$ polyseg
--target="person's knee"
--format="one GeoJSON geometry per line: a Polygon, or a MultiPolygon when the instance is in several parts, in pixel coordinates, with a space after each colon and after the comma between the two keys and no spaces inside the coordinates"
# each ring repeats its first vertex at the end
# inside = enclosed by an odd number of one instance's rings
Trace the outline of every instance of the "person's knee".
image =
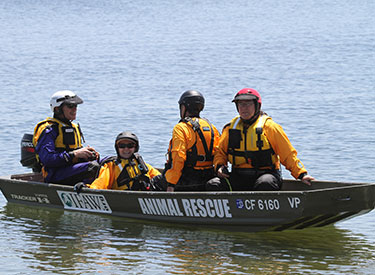
{"type": "Polygon", "coordinates": [[[275,176],[271,174],[264,174],[257,179],[254,185],[254,190],[259,191],[276,191],[281,189],[281,183],[279,179],[275,176]]]}
{"type": "Polygon", "coordinates": [[[101,165],[95,160],[96,161],[91,161],[87,164],[87,168],[86,171],[81,174],[81,176],[80,176],[85,184],[91,184],[97,177],[98,176],[101,165]]]}
{"type": "Polygon", "coordinates": [[[218,177],[215,177],[206,182],[206,191],[229,191],[229,188],[227,183],[226,185],[222,179],[218,177]]]}
{"type": "Polygon", "coordinates": [[[88,172],[90,176],[95,176],[100,168],[100,164],[95,160],[96,161],[90,161],[88,164],[87,168],[87,172],[88,172]]]}

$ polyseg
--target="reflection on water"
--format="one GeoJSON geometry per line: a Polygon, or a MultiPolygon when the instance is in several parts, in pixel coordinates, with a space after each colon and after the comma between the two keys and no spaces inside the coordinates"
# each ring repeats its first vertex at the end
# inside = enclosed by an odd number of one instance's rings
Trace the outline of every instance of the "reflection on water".
{"type": "Polygon", "coordinates": [[[25,269],[31,272],[49,272],[83,274],[99,272],[115,274],[121,272],[136,274],[148,273],[157,274],[171,273],[176,274],[226,274],[230,273],[243,274],[269,274],[279,272],[316,274],[320,272],[335,273],[348,272],[352,273],[359,269],[362,273],[374,266],[374,247],[367,239],[348,230],[344,230],[333,227],[295,231],[264,233],[234,233],[211,230],[196,230],[189,228],[146,224],[114,217],[92,214],[22,206],[8,203],[0,213],[2,232],[4,226],[9,231],[18,231],[17,236],[2,236],[2,246],[16,250],[26,263],[25,269]]]}

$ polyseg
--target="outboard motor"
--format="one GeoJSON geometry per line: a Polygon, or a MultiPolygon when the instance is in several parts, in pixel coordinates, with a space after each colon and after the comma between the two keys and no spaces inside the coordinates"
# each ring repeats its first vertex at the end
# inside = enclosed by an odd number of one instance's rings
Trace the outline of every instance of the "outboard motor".
{"type": "Polygon", "coordinates": [[[24,134],[21,141],[21,161],[22,166],[29,168],[32,168],[33,172],[39,172],[41,171],[41,167],[36,158],[35,149],[32,142],[33,136],[32,134],[24,134]]]}

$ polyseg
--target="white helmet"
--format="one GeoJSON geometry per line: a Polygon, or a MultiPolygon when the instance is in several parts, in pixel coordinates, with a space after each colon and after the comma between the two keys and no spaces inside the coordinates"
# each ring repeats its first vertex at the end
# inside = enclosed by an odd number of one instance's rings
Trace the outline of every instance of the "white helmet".
{"type": "Polygon", "coordinates": [[[56,92],[51,96],[50,103],[50,107],[52,111],[53,112],[54,112],[54,108],[57,107],[61,106],[63,103],[80,104],[84,101],[73,92],[69,90],[63,90],[61,91],[56,92]]]}

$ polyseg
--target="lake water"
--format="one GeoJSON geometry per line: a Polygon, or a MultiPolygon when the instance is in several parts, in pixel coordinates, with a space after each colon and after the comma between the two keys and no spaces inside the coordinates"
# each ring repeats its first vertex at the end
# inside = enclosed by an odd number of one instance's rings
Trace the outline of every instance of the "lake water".
{"type": "MultiPolygon", "coordinates": [[[[20,165],[20,141],[23,133],[31,133],[36,123],[50,115],[49,99],[53,92],[63,89],[73,89],[86,102],[79,106],[77,121],[81,124],[87,143],[104,155],[114,155],[113,141],[118,133],[125,130],[135,131],[141,141],[140,152],[149,163],[157,167],[163,166],[172,128],[178,120],[178,98],[184,90],[195,89],[205,94],[206,106],[202,114],[220,129],[237,114],[231,99],[240,88],[249,87],[258,89],[262,96],[264,110],[282,125],[310,174],[321,180],[360,182],[375,182],[374,166],[375,160],[375,56],[375,2],[371,0],[316,1],[225,0],[148,0],[60,0],[2,0],[0,4],[0,37],[1,129],[0,138],[1,152],[0,175],[6,175],[30,171],[20,165]]],[[[372,274],[375,267],[375,211],[326,228],[274,233],[244,234],[151,224],[92,214],[67,212],[10,204],[0,195],[0,261],[2,274],[198,274],[372,274]]],[[[285,178],[291,177],[288,171],[282,171],[285,178]]]]}

